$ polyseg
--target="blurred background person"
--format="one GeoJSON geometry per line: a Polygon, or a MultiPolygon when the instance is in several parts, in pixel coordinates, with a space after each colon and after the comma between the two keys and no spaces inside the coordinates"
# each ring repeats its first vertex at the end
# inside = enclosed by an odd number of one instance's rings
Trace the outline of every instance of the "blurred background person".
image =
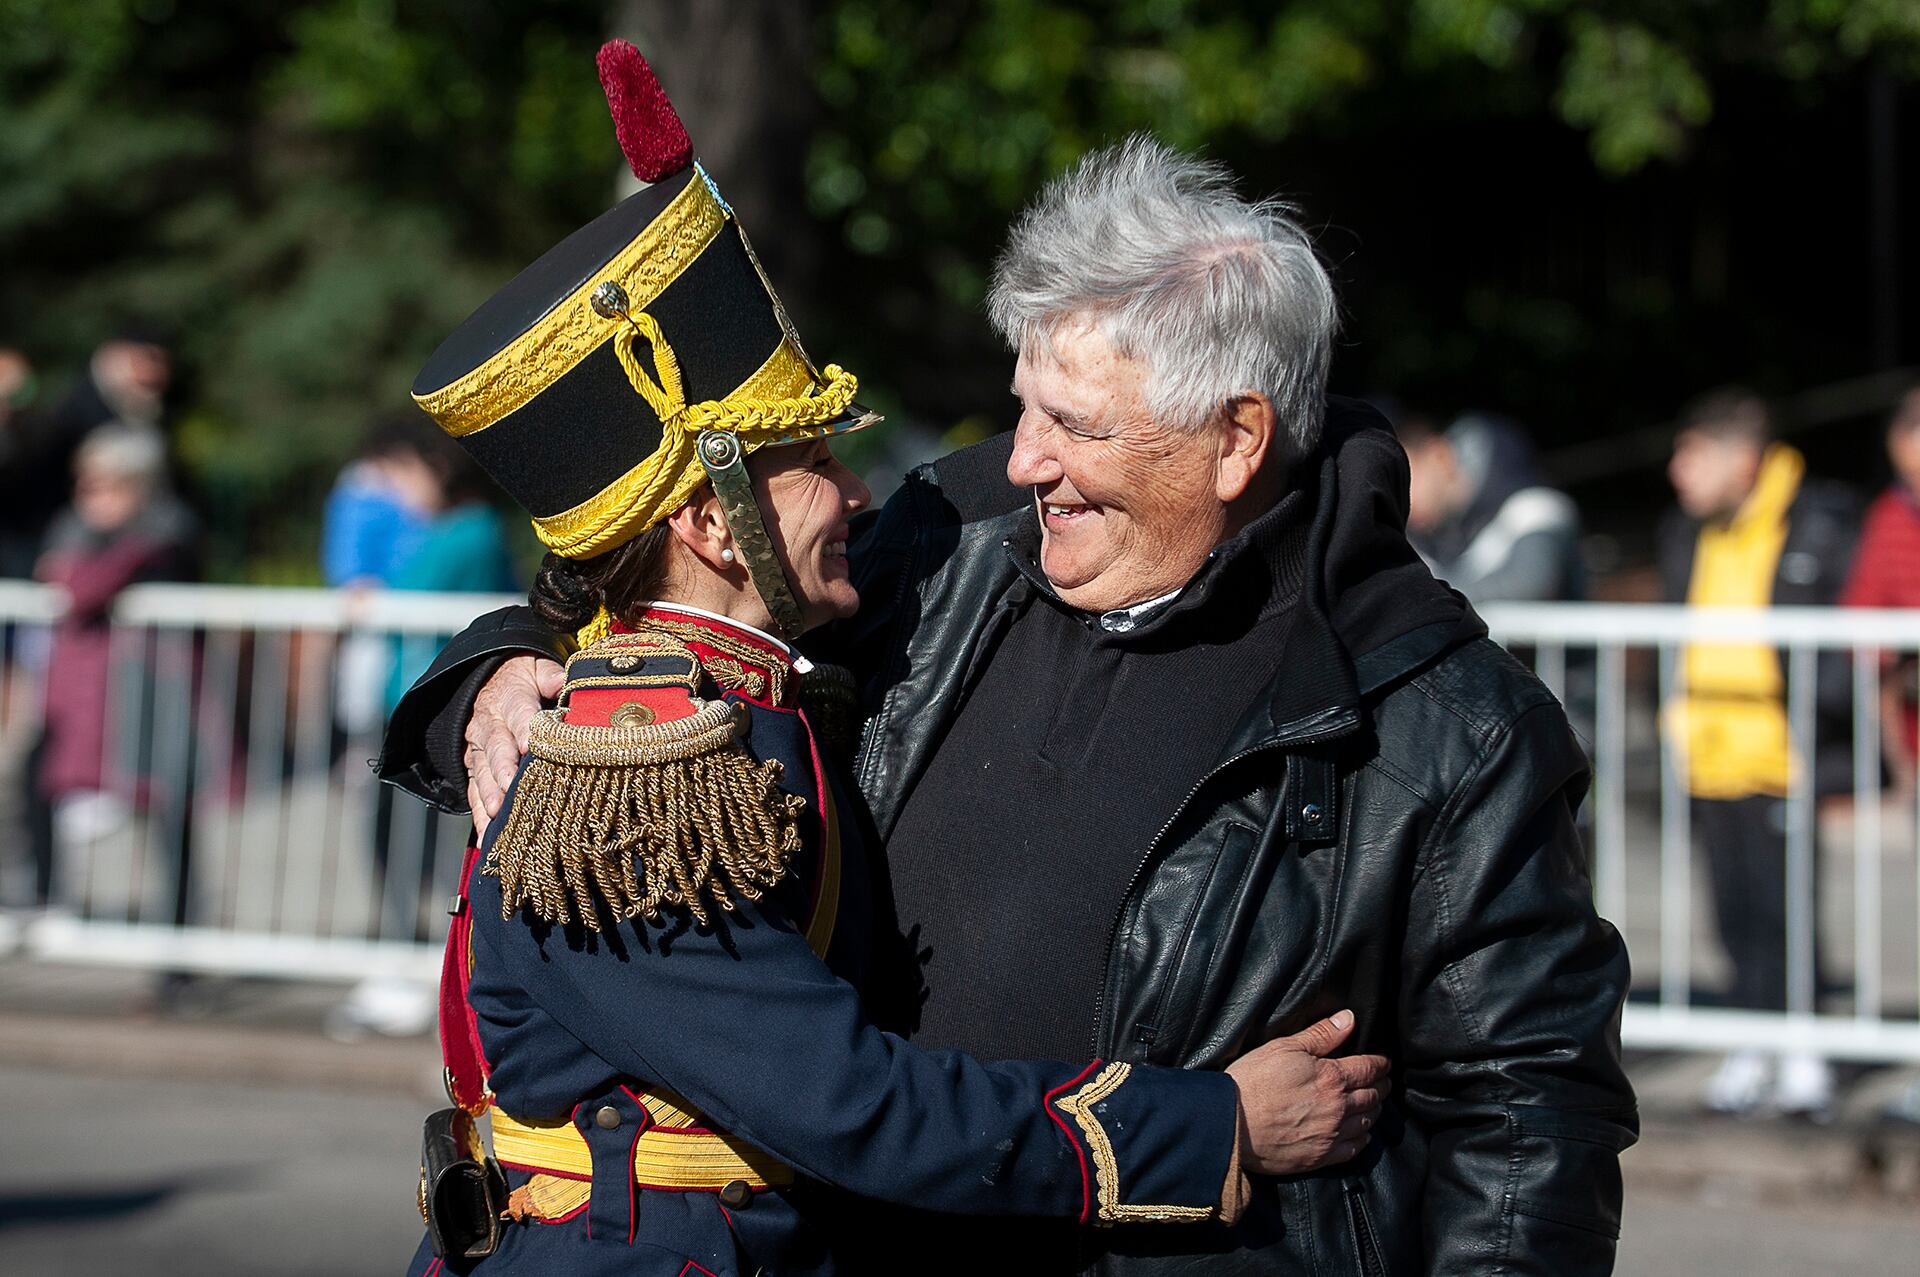
{"type": "MultiPolygon", "coordinates": [[[[119,741],[108,734],[110,704],[119,678],[139,679],[135,695],[149,692],[153,677],[145,668],[115,670],[109,624],[114,600],[127,587],[143,581],[191,580],[196,574],[198,528],[192,515],[168,488],[166,451],[153,427],[112,422],[89,433],[76,452],[71,504],[53,519],[35,576],[64,590],[69,603],[55,627],[48,664],[45,727],[32,767],[32,783],[42,814],[34,821],[37,860],[43,892],[56,858],[86,851],[127,824],[134,803],[148,796],[140,783],[151,759],[115,759],[131,764],[136,792],[112,792],[108,752],[123,744],[137,748],[143,743],[119,741]]],[[[190,820],[182,820],[182,859],[190,820]]],[[[176,884],[185,876],[183,864],[174,867],[176,884]]]]}
{"type": "MultiPolygon", "coordinates": [[[[1851,607],[1920,608],[1920,384],[1914,384],[1898,399],[1886,430],[1886,450],[1893,473],[1893,481],[1869,506],[1842,602],[1851,607]]],[[[1883,659],[1880,686],[1880,717],[1883,760],[1895,805],[1911,810],[1916,788],[1916,757],[1920,755],[1920,661],[1910,654],[1883,659]]],[[[1906,1122],[1920,1124],[1920,1080],[1915,1080],[1893,1106],[1892,1113],[1906,1122]]]]}
{"type": "MultiPolygon", "coordinates": [[[[505,522],[491,499],[496,490],[465,450],[422,415],[397,428],[383,463],[384,481],[401,508],[419,511],[426,519],[411,550],[392,566],[389,584],[394,589],[447,592],[518,592],[523,588],[511,556],[505,522]]],[[[438,814],[397,795],[393,786],[377,786],[373,855],[381,902],[378,914],[382,940],[424,941],[428,934],[423,902],[442,900],[454,884],[435,882],[447,822],[438,814]]],[[[432,984],[398,976],[380,976],[361,981],[328,1016],[327,1029],[334,1037],[349,1040],[371,1032],[399,1036],[426,1032],[435,1021],[437,990],[432,984]]],[[[445,636],[424,634],[393,639],[381,720],[438,653],[445,636]]],[[[449,857],[447,871],[458,868],[449,857]]]]}
{"type": "Polygon", "coordinates": [[[340,589],[390,587],[397,573],[418,547],[440,499],[440,482],[422,455],[422,430],[432,430],[430,423],[414,421],[415,411],[406,418],[384,418],[368,435],[357,455],[342,468],[324,503],[321,534],[321,568],[326,584],[340,589]]]}
{"type": "MultiPolygon", "coordinates": [[[[523,581],[513,562],[505,522],[492,501],[496,489],[464,449],[422,415],[407,451],[397,454],[391,473],[403,493],[402,500],[425,513],[427,521],[411,550],[394,565],[391,584],[395,589],[446,592],[523,592],[523,581]]],[[[428,636],[404,642],[389,685],[388,710],[430,663],[442,643],[428,636]]]]}
{"type": "MultiPolygon", "coordinates": [[[[1684,753],[1695,839],[1705,849],[1719,936],[1732,968],[1731,1005],[1774,1012],[1787,1007],[1787,796],[1797,768],[1812,765],[1816,794],[1846,792],[1852,781],[1845,723],[1817,732],[1814,759],[1797,758],[1790,746],[1783,653],[1766,643],[1689,643],[1683,654],[1683,691],[1668,711],[1668,730],[1684,753]]],[[[1775,439],[1768,405],[1749,389],[1728,388],[1705,395],[1686,410],[1667,471],[1679,505],[1662,524],[1656,553],[1665,600],[1703,607],[1761,607],[1833,603],[1841,592],[1858,526],[1858,503],[1845,487],[1808,476],[1802,454],[1775,439]]],[[[1810,1054],[1742,1050],[1726,1057],[1707,1085],[1705,1103],[1717,1112],[1748,1113],[1769,1105],[1781,1113],[1824,1114],[1833,1103],[1832,1075],[1826,1060],[1810,1054]]],[[[1845,666],[1821,670],[1817,692],[1838,690],[1845,704],[1845,666]]]]}
{"type": "MultiPolygon", "coordinates": [[[[1846,606],[1878,608],[1920,608],[1920,385],[1913,386],[1900,398],[1887,427],[1886,448],[1894,479],[1869,507],[1842,600],[1846,606]]],[[[1920,738],[1920,710],[1917,706],[1915,660],[1911,656],[1888,661],[1882,672],[1881,717],[1885,763],[1896,792],[1910,801],[1916,784],[1916,753],[1920,738]]]]}
{"type": "Polygon", "coordinates": [[[129,324],[94,349],[81,376],[52,410],[47,423],[50,435],[66,444],[70,454],[97,427],[112,422],[130,430],[163,433],[165,426],[166,398],[173,379],[173,363],[168,343],[154,329],[129,324]]]}
{"type": "Polygon", "coordinates": [[[125,431],[150,433],[160,441],[165,460],[165,401],[173,379],[173,363],[167,347],[155,332],[129,327],[94,348],[78,380],[52,406],[27,413],[25,401],[35,388],[31,367],[17,350],[0,349],[0,576],[29,577],[48,528],[67,497],[79,448],[94,430],[111,422],[125,431]]]}
{"type": "Polygon", "coordinates": [[[1409,416],[1395,422],[1410,465],[1408,536],[1435,574],[1476,603],[1560,601],[1580,598],[1585,591],[1579,552],[1580,518],[1572,499],[1543,482],[1530,442],[1517,422],[1489,414],[1468,413],[1439,433],[1421,416],[1409,416]]]}
{"type": "MultiPolygon", "coordinates": [[[[325,501],[322,512],[320,558],[325,584],[355,592],[348,606],[355,615],[362,609],[364,592],[393,587],[401,568],[419,547],[441,498],[440,484],[421,453],[423,432],[440,433],[411,409],[405,417],[384,417],[369,433],[358,454],[340,471],[325,501]]],[[[354,740],[374,741],[384,722],[393,657],[392,645],[379,635],[350,632],[343,638],[338,661],[335,758],[354,740]]]]}
{"type": "Polygon", "coordinates": [[[96,346],[77,380],[48,410],[41,424],[38,462],[49,483],[48,503],[57,504],[82,444],[95,429],[112,422],[125,430],[150,434],[162,442],[162,456],[166,456],[169,396],[174,380],[174,364],[168,341],[153,328],[132,324],[122,326],[112,337],[96,346]]]}
{"type": "MultiPolygon", "coordinates": [[[[31,713],[20,713],[22,707],[36,704],[40,663],[23,657],[44,654],[44,637],[27,628],[0,621],[0,832],[0,906],[33,906],[44,898],[33,850],[33,839],[24,835],[29,809],[21,777],[39,728],[31,713]],[[22,652],[22,640],[29,634],[40,640],[35,653],[22,652]]],[[[0,579],[29,578],[45,531],[29,463],[36,441],[31,409],[37,385],[31,360],[17,348],[0,344],[0,579]]]]}

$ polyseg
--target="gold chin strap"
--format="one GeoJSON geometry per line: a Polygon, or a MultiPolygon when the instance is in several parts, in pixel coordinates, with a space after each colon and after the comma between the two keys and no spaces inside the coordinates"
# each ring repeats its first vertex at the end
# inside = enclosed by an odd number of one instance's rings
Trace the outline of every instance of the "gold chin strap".
{"type": "Polygon", "coordinates": [[[743,453],[737,435],[720,429],[706,429],[699,434],[695,451],[707,478],[711,481],[727,525],[740,549],[740,557],[754,587],[770,614],[775,635],[792,642],[805,630],[799,605],[768,535],[744,465],[743,453]]]}

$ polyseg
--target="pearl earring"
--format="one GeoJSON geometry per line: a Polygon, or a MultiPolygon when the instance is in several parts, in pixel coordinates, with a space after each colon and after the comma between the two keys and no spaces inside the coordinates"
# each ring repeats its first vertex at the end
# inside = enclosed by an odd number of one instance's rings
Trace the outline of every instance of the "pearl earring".
{"type": "Polygon", "coordinates": [[[735,558],[735,552],[731,547],[722,548],[721,557],[724,562],[732,563],[735,558]]]}

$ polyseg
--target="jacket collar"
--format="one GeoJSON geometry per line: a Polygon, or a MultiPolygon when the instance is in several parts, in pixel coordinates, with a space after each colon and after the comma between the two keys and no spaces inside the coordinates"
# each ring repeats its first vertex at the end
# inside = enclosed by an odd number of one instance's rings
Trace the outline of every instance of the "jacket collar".
{"type": "MultiPolygon", "coordinates": [[[[1256,704],[1241,725],[1251,748],[1316,744],[1343,738],[1360,726],[1360,690],[1352,660],[1333,624],[1327,602],[1325,571],[1303,571],[1278,665],[1281,672],[1267,687],[1264,705],[1256,704]]],[[[1311,485],[1299,494],[1312,498],[1312,516],[1306,539],[1306,562],[1316,567],[1324,564],[1338,501],[1338,471],[1330,454],[1322,459],[1311,485]]]]}
{"type": "MultiPolygon", "coordinates": [[[[1338,439],[1324,450],[1311,482],[1313,517],[1307,541],[1305,571],[1277,666],[1280,672],[1235,728],[1221,757],[1224,761],[1267,750],[1285,750],[1286,765],[1271,820],[1288,840],[1305,844],[1334,843],[1344,829],[1338,756],[1347,740],[1359,733],[1365,720],[1363,702],[1370,694],[1426,665],[1463,638],[1463,621],[1479,624],[1462,597],[1439,589],[1423,571],[1387,586],[1389,599],[1407,589],[1403,602],[1408,614],[1432,618],[1423,624],[1379,623],[1383,608],[1376,589],[1371,609],[1362,595],[1346,610],[1347,630],[1343,635],[1336,606],[1329,601],[1329,581],[1366,580],[1376,569],[1392,571],[1391,558],[1378,552],[1404,546],[1404,538],[1381,537],[1379,493],[1362,480],[1343,508],[1338,439]],[[1348,638],[1360,639],[1366,647],[1356,658],[1348,638]],[[1379,563],[1345,561],[1379,557],[1379,563]]],[[[1404,504],[1404,477],[1397,490],[1404,504]]]]}

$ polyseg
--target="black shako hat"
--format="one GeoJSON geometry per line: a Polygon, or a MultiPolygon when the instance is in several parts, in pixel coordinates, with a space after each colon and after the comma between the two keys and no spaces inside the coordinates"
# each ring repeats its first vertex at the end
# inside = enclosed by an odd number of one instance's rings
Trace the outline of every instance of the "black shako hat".
{"type": "Polygon", "coordinates": [[[560,556],[586,559],[616,547],[681,507],[706,481],[714,482],[754,580],[779,627],[797,632],[799,614],[764,533],[740,462],[755,449],[850,431],[879,420],[853,403],[858,379],[838,366],[815,368],[733,212],[693,153],[688,135],[645,60],[631,44],[615,40],[602,47],[597,62],[621,147],[645,188],[563,240],[481,305],[436,351],[414,381],[413,399],[530,513],[540,540],[560,556]],[[762,580],[769,563],[778,582],[762,580]]]}

